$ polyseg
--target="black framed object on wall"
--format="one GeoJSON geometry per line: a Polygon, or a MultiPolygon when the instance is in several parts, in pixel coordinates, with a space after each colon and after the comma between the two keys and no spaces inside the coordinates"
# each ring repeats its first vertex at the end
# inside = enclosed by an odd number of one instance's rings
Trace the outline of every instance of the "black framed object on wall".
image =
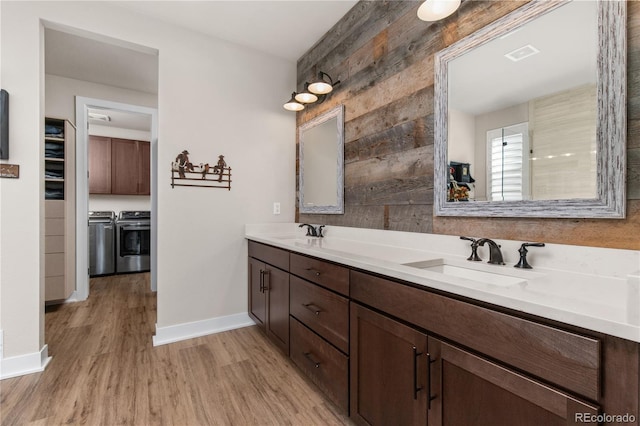
{"type": "Polygon", "coordinates": [[[3,89],[0,89],[0,159],[4,160],[9,159],[9,95],[7,91],[3,89]]]}

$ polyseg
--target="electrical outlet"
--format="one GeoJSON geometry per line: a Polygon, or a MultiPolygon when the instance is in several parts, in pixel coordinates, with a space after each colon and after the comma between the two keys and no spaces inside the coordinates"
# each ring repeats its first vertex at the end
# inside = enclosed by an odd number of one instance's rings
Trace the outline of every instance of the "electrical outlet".
{"type": "Polygon", "coordinates": [[[275,215],[279,215],[281,212],[280,203],[278,202],[274,202],[273,205],[273,214],[275,215]]]}

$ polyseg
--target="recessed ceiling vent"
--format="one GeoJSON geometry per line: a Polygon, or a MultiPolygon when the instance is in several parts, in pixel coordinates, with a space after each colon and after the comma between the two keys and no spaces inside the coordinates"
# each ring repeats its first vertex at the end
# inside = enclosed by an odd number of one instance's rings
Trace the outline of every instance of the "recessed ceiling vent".
{"type": "Polygon", "coordinates": [[[507,58],[514,62],[517,62],[534,55],[540,52],[538,49],[531,45],[526,45],[504,55],[507,58]]]}

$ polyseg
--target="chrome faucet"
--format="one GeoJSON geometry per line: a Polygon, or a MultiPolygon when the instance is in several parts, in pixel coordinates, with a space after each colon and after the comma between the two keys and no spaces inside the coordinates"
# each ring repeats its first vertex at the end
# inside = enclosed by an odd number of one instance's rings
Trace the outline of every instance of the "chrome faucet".
{"type": "Polygon", "coordinates": [[[490,258],[488,263],[493,264],[504,265],[503,257],[500,249],[500,245],[499,245],[492,240],[487,238],[483,238],[476,241],[477,246],[484,246],[485,243],[488,243],[490,252],[490,258]]]}
{"type": "Polygon", "coordinates": [[[312,225],[303,223],[299,225],[300,228],[305,227],[307,227],[307,231],[306,236],[318,237],[318,234],[316,228],[312,225]]]}

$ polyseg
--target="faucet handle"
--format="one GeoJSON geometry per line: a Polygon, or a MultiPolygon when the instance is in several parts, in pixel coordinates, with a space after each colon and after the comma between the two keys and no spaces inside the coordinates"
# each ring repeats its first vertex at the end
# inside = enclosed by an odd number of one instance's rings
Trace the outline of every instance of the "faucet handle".
{"type": "Polygon", "coordinates": [[[317,236],[320,238],[324,237],[323,232],[324,227],[325,229],[325,225],[320,225],[317,229],[317,236]]]}
{"type": "Polygon", "coordinates": [[[520,259],[518,263],[513,267],[527,269],[532,269],[532,267],[527,261],[526,256],[528,252],[527,247],[545,247],[545,243],[523,243],[518,251],[520,254],[520,259]]]}
{"type": "Polygon", "coordinates": [[[478,246],[478,240],[476,239],[464,236],[460,236],[460,239],[463,240],[471,241],[471,245],[472,252],[470,256],[467,260],[472,261],[481,261],[482,259],[478,256],[477,252],[478,246]]]}

